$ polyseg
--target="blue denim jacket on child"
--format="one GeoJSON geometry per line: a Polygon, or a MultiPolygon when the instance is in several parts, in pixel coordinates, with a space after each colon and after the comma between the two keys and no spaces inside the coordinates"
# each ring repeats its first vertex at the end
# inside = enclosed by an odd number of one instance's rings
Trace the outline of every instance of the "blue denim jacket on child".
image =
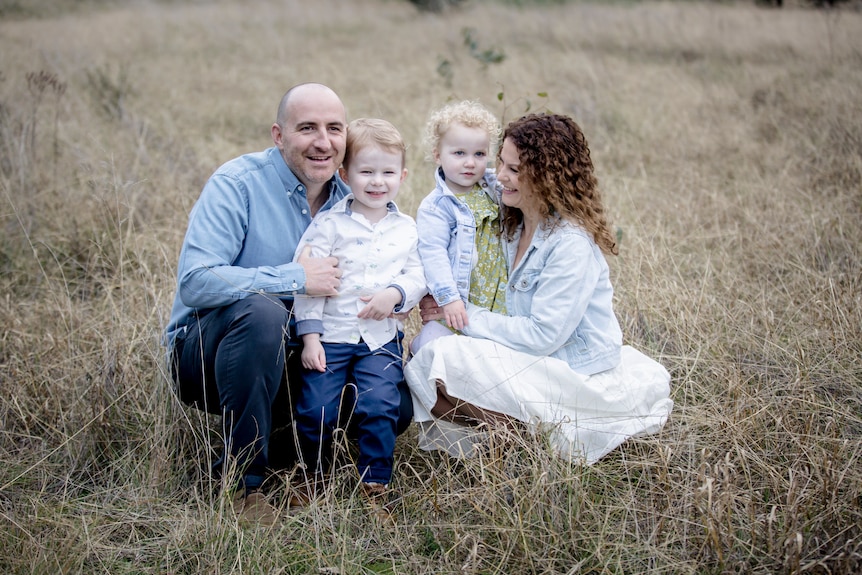
{"type": "MultiPolygon", "coordinates": [[[[459,297],[466,303],[468,299],[471,275],[477,257],[475,245],[476,223],[470,210],[447,186],[442,171],[439,167],[435,172],[436,188],[423,199],[417,211],[416,222],[419,233],[418,249],[424,267],[429,292],[440,306],[453,302],[459,297]]],[[[496,188],[496,175],[494,169],[487,169],[479,184],[494,201],[499,205],[499,195],[496,188]]]]}
{"type": "Polygon", "coordinates": [[[462,330],[465,335],[489,339],[516,350],[539,356],[550,356],[566,361],[573,370],[584,375],[590,375],[616,367],[619,363],[622,343],[622,333],[612,305],[613,289],[609,279],[609,268],[604,256],[589,234],[579,226],[569,222],[562,222],[549,233],[540,226],[516,269],[512,269],[520,232],[510,241],[503,240],[510,272],[506,296],[508,317],[468,304],[469,324],[462,330]]]}

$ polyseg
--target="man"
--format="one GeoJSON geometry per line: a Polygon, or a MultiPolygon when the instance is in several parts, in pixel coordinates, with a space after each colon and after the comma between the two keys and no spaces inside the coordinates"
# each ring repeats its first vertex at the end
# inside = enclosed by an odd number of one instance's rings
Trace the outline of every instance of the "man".
{"type": "MultiPolygon", "coordinates": [[[[259,490],[275,459],[283,466],[295,458],[289,424],[300,377],[284,377],[300,364],[289,360],[290,352],[300,344],[292,324],[292,298],[296,293],[317,296],[336,295],[341,275],[336,258],[312,258],[305,255],[291,262],[300,238],[316,213],[329,207],[350,192],[336,174],[344,156],[347,125],[345,107],[333,90],[321,84],[310,83],[294,86],[283,96],[271,132],[275,146],[264,151],[242,156],[224,164],[209,179],[191,213],[179,260],[177,292],[166,334],[178,395],[186,403],[224,416],[225,454],[235,458],[243,478],[234,498],[235,508],[241,519],[271,525],[277,516],[259,490]],[[277,445],[273,445],[273,431],[284,430],[277,445]]],[[[404,431],[413,413],[408,390],[403,385],[400,431],[404,431]]]]}

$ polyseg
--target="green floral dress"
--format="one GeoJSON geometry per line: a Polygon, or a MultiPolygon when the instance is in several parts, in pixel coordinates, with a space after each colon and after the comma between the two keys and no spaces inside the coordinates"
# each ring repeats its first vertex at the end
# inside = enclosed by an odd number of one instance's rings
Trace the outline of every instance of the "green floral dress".
{"type": "Polygon", "coordinates": [[[476,251],[478,258],[477,263],[472,271],[469,295],[469,301],[473,304],[501,314],[506,314],[505,296],[507,281],[507,265],[500,236],[500,225],[499,206],[477,185],[467,194],[458,196],[467,206],[473,215],[476,223],[476,251]]]}

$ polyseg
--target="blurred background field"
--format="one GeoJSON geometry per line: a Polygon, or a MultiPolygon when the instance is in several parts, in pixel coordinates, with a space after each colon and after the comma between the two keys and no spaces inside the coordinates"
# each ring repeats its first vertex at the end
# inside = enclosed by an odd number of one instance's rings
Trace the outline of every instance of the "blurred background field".
{"type": "Polygon", "coordinates": [[[781,8],[747,2],[499,2],[467,0],[434,12],[397,0],[72,1],[1,0],[0,16],[0,573],[859,573],[862,569],[862,16],[855,2],[827,8],[789,1],[781,8]],[[411,215],[434,182],[420,139],[427,113],[454,97],[480,99],[505,122],[529,110],[570,114],[586,132],[605,199],[622,239],[620,256],[610,262],[625,340],[660,360],[671,372],[675,410],[661,434],[633,439],[589,469],[553,458],[539,440],[463,463],[417,450],[412,429],[399,439],[395,485],[405,497],[392,526],[375,522],[354,493],[349,468],[338,472],[326,499],[269,530],[242,529],[206,473],[221,423],[180,405],[170,392],[160,340],[174,292],[176,261],[190,208],[213,169],[236,155],[266,148],[278,99],[290,85],[311,80],[327,83],[343,97],[350,117],[379,116],[392,121],[409,141],[408,176],[398,204],[411,215]]]}

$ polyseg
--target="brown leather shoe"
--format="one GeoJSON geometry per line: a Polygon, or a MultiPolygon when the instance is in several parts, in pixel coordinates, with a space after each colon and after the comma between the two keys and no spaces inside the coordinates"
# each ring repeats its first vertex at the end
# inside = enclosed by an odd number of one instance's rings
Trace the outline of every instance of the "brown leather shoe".
{"type": "Polygon", "coordinates": [[[240,523],[247,526],[255,526],[272,527],[278,522],[278,513],[274,507],[269,504],[264,494],[259,491],[252,491],[247,493],[243,490],[239,490],[234,494],[232,502],[234,511],[240,523]]]}
{"type": "Polygon", "coordinates": [[[298,510],[309,506],[312,500],[316,498],[317,492],[315,481],[307,482],[295,482],[290,484],[290,493],[288,501],[289,508],[292,510],[298,510]]]}

